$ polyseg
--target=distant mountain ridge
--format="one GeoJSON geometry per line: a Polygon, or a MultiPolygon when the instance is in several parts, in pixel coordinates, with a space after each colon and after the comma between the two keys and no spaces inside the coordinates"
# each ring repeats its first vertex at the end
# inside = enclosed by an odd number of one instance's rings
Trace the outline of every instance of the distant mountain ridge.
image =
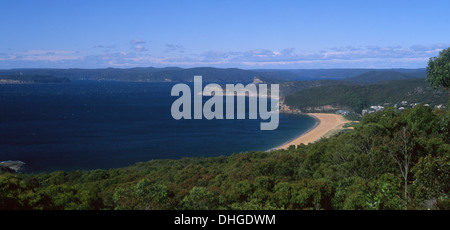
{"type": "Polygon", "coordinates": [[[373,83],[386,81],[399,80],[407,79],[420,78],[425,78],[426,74],[425,70],[421,71],[409,73],[394,71],[370,71],[366,73],[364,73],[360,75],[343,79],[346,81],[356,82],[363,83],[373,83]]]}
{"type": "MultiPolygon", "coordinates": [[[[355,81],[364,82],[360,79],[365,77],[365,74],[372,72],[375,72],[381,76],[385,80],[389,75],[398,73],[402,75],[408,76],[407,78],[426,78],[426,68],[420,68],[418,69],[264,69],[254,70],[252,71],[265,73],[269,72],[273,73],[284,74],[286,78],[290,81],[321,80],[335,80],[352,79],[352,77],[355,81]]],[[[393,80],[400,80],[393,76],[393,80]]],[[[371,77],[370,74],[366,77],[371,77]]],[[[372,79],[371,82],[375,82],[372,79]]]]}
{"type": "Polygon", "coordinates": [[[22,69],[0,70],[0,75],[22,75],[26,76],[33,75],[41,75],[63,77],[75,80],[93,80],[97,81],[101,80],[108,81],[122,81],[145,82],[188,82],[193,81],[194,76],[199,75],[203,76],[203,81],[216,82],[252,82],[257,73],[252,71],[233,68],[227,69],[223,69],[207,67],[184,69],[176,67],[160,68],[147,67],[145,68],[139,68],[119,69],[115,68],[97,69],[22,69]]]}
{"type": "Polygon", "coordinates": [[[173,67],[157,68],[153,67],[139,67],[126,69],[114,68],[92,69],[81,69],[77,68],[63,69],[20,69],[0,70],[0,75],[22,75],[26,76],[35,75],[59,77],[68,78],[74,80],[91,80],[149,82],[188,82],[192,81],[195,75],[202,75],[205,82],[241,82],[246,83],[253,82],[255,76],[264,82],[271,83],[293,81],[305,81],[329,79],[330,80],[345,80],[360,83],[372,83],[382,81],[396,80],[414,78],[423,78],[427,75],[425,69],[302,69],[284,70],[280,69],[248,70],[233,68],[229,68],[225,69],[221,68],[207,67],[185,68],[173,67]]]}

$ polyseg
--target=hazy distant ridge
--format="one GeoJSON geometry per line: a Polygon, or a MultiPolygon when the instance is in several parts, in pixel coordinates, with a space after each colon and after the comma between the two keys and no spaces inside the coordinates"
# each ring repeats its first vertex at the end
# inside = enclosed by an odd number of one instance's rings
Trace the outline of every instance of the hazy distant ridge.
{"type": "Polygon", "coordinates": [[[122,69],[116,68],[92,69],[22,69],[0,70],[0,75],[22,75],[26,76],[33,75],[38,75],[60,77],[64,77],[75,80],[99,80],[122,81],[167,82],[188,82],[193,80],[193,76],[198,75],[203,75],[203,81],[214,82],[252,82],[256,76],[266,82],[312,80],[326,79],[339,80],[345,79],[349,81],[364,83],[370,83],[382,81],[396,80],[414,78],[424,78],[426,75],[425,69],[304,69],[282,70],[275,69],[259,70],[246,70],[235,68],[227,68],[227,69],[207,67],[190,68],[186,69],[175,67],[157,68],[148,67],[122,69]]]}

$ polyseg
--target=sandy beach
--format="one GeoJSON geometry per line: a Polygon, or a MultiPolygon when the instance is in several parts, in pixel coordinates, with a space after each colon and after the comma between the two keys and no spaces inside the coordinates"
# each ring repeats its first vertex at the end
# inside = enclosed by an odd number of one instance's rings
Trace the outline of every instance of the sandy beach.
{"type": "Polygon", "coordinates": [[[318,120],[318,124],[314,128],[310,130],[306,133],[300,136],[294,140],[276,148],[277,149],[287,149],[291,144],[296,146],[302,143],[306,145],[306,144],[314,142],[318,140],[323,137],[327,137],[333,135],[338,131],[343,129],[343,125],[351,121],[346,120],[343,116],[337,114],[315,113],[308,113],[304,115],[312,116],[318,120]]]}

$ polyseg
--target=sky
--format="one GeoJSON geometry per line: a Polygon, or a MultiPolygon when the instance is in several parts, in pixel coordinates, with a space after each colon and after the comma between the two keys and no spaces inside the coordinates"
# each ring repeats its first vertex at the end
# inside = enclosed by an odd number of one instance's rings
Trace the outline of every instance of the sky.
{"type": "Polygon", "coordinates": [[[227,0],[218,1],[182,0],[109,1],[81,0],[0,0],[0,69],[25,68],[94,68],[169,67],[176,66],[186,68],[207,66],[225,68],[260,69],[378,68],[425,68],[430,57],[438,56],[440,50],[450,47],[450,13],[450,0],[421,1],[415,0],[376,0],[368,1],[340,0],[271,1],[227,0]]]}

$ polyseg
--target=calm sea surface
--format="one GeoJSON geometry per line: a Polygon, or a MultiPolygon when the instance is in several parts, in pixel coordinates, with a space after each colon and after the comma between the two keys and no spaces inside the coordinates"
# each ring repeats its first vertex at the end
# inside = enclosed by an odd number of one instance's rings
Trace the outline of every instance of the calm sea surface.
{"type": "Polygon", "coordinates": [[[142,83],[108,82],[75,81],[69,84],[1,85],[0,86],[0,161],[11,160],[20,160],[26,163],[26,172],[39,172],[43,171],[108,168],[127,166],[137,162],[155,159],[174,159],[186,157],[204,157],[226,155],[247,151],[264,151],[280,145],[298,136],[314,126],[315,119],[308,116],[280,115],[280,123],[278,129],[273,131],[259,131],[261,120],[174,120],[170,114],[171,105],[178,97],[169,96],[173,83],[142,83]]]}

